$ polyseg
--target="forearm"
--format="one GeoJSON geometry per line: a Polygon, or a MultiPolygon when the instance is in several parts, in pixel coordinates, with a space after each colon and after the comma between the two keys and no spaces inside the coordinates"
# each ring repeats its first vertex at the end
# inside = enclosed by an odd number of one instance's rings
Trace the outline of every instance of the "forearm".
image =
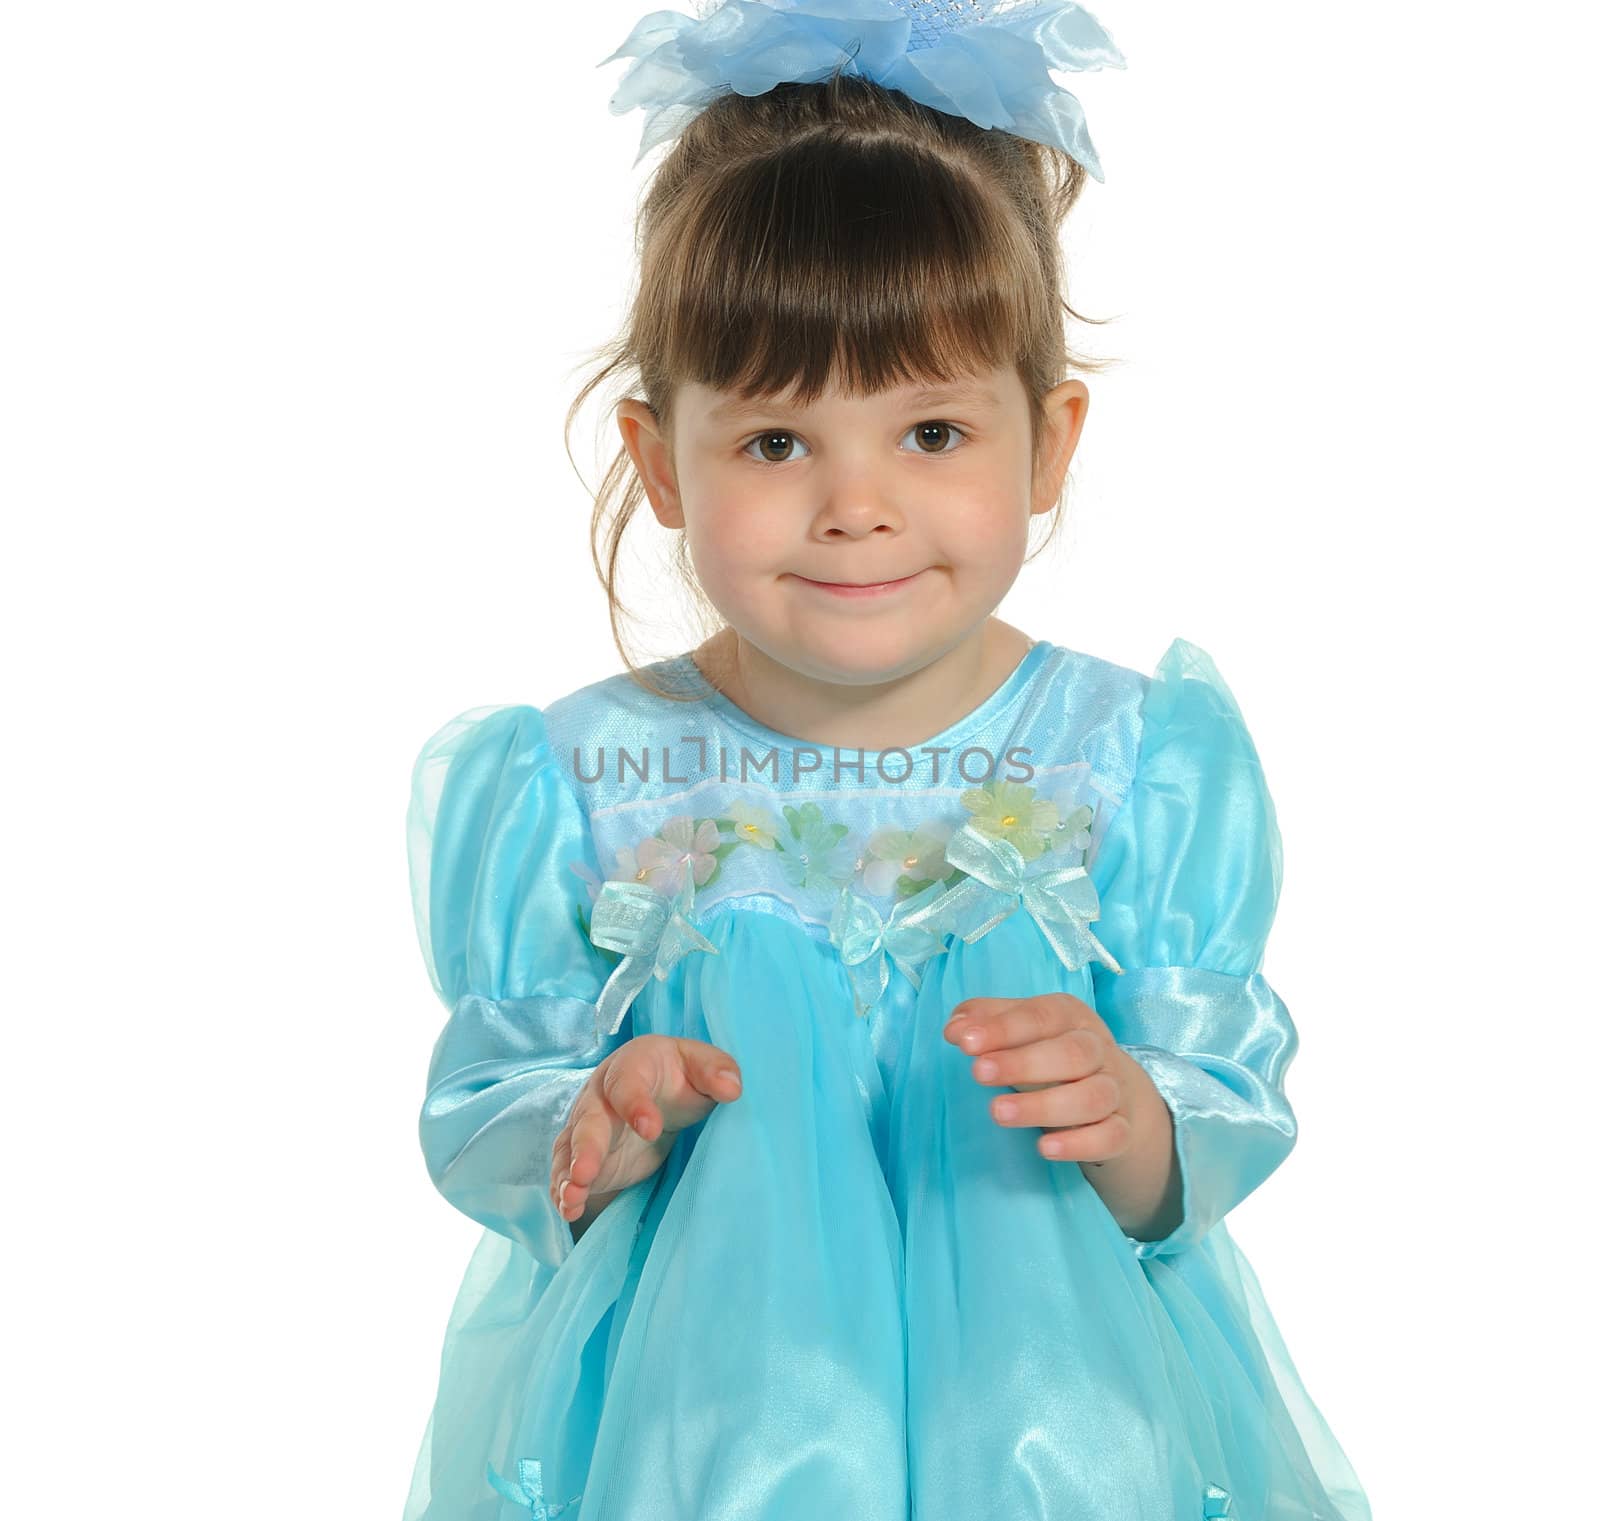
{"type": "Polygon", "coordinates": [[[1160,1240],[1176,1229],[1182,1220],[1182,1183],[1171,1110],[1143,1066],[1119,1046],[1116,1051],[1122,1079],[1133,1095],[1127,1111],[1134,1137],[1128,1148],[1118,1156],[1099,1162],[1081,1162],[1081,1169],[1125,1234],[1139,1240],[1160,1240]]]}
{"type": "Polygon", "coordinates": [[[463,1213],[526,1247],[535,1258],[554,1267],[567,1255],[566,1231],[548,1192],[553,1144],[592,1069],[584,1059],[598,1054],[593,1048],[593,1005],[549,996],[500,1001],[464,994],[435,1046],[419,1121],[419,1140],[430,1175],[442,1195],[463,1213]]]}

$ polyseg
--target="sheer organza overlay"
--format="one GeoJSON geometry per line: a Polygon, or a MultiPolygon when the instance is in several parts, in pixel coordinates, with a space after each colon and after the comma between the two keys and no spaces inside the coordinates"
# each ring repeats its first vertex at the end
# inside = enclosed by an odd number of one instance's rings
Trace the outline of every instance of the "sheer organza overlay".
{"type": "MultiPolygon", "coordinates": [[[[983,799],[963,779],[917,770],[903,787],[855,777],[598,776],[584,759],[606,744],[674,741],[692,729],[729,748],[789,741],[719,699],[671,704],[615,677],[548,705],[472,709],[430,739],[416,762],[409,827],[418,930],[432,982],[450,1014],[434,1050],[420,1124],[426,1165],[447,1200],[485,1226],[445,1332],[438,1390],[405,1510],[406,1521],[560,1515],[568,1521],[1005,1517],[1023,1521],[1370,1520],[1360,1483],[1301,1380],[1224,1216],[1284,1162],[1297,1133],[1283,1086],[1297,1031],[1260,969],[1282,877],[1277,823],[1256,752],[1233,698],[1204,651],[1175,640],[1151,678],[1045,642],[938,744],[1030,753],[1029,807],[1063,860],[1083,862],[1099,900],[1092,930],[1110,957],[1067,966],[1036,916],[1020,905],[973,939],[952,933],[912,977],[890,957],[883,993],[864,1016],[825,911],[842,889],[888,906],[917,887],[868,868],[922,827],[941,839],[983,799]],[[1183,1177],[1183,1221],[1159,1241],[1127,1236],[1077,1165],[1040,1156],[1037,1130],[997,1125],[967,1056],[942,1038],[944,1020],[962,998],[1068,992],[1095,1006],[1171,1107],[1183,1177]],[[619,1195],[577,1241],[549,1200],[550,1147],[588,1073],[613,1049],[643,1032],[689,1035],[727,1049],[740,1062],[743,1095],[681,1134],[659,1173],[619,1195]],[[620,957],[591,940],[598,885],[660,858],[649,841],[690,841],[684,860],[741,834],[749,847],[725,851],[689,911],[706,944],[644,982],[614,1033],[595,1014],[620,957]],[[842,871],[816,875],[817,846],[841,831],[842,871]]],[[[659,670],[694,682],[683,657],[659,670]]]]}

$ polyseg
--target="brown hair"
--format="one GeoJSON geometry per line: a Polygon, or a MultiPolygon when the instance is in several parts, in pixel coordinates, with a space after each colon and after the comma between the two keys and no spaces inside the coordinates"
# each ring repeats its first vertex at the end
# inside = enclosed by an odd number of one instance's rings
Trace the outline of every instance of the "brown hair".
{"type": "MultiPolygon", "coordinates": [[[[1074,368],[1092,373],[1114,362],[1077,357],[1065,344],[1063,312],[1088,323],[1066,304],[1058,231],[1087,178],[1083,166],[1060,150],[935,110],[862,77],[835,72],[826,82],[782,84],[758,96],[724,94],[697,114],[656,169],[638,216],[639,283],[624,331],[593,353],[604,364],[581,388],[568,411],[566,434],[583,402],[606,377],[622,370],[670,437],[675,387],[687,379],[749,399],[793,392],[799,405],[816,400],[837,372],[845,394],[869,394],[902,381],[947,382],[965,373],[1015,363],[1029,399],[1036,470],[1044,447],[1042,398],[1074,368]]],[[[608,597],[613,639],[635,681],[665,697],[677,697],[640,674],[623,637],[618,571],[623,535],[646,494],[626,448],[619,446],[596,492],[590,539],[595,570],[608,597]]],[[[700,588],[681,533],[673,560],[710,631],[721,622],[700,588]]],[[[1058,501],[1045,545],[1061,521],[1058,501]]]]}

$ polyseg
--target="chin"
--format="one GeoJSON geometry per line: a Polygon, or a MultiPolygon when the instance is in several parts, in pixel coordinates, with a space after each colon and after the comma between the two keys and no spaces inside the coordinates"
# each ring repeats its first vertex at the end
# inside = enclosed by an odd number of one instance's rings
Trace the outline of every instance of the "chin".
{"type": "Polygon", "coordinates": [[[914,671],[934,657],[927,643],[910,632],[899,634],[858,630],[845,635],[832,634],[807,641],[784,662],[821,680],[831,680],[844,684],[871,684],[914,671]]]}

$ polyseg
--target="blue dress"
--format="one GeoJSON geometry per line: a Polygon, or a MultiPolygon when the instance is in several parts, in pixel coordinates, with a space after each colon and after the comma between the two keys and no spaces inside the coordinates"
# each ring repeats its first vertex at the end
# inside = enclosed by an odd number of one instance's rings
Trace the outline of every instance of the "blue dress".
{"type": "Polygon", "coordinates": [[[975,1521],[1371,1521],[1360,1481],[1304,1388],[1224,1216],[1282,1164],[1298,1134],[1283,1081],[1299,1040],[1286,1007],[1259,970],[1282,879],[1276,813],[1241,713],[1205,651],[1175,639],[1151,676],[1041,640],[979,707],[924,745],[878,752],[815,746],[765,727],[707,684],[687,653],[648,668],[689,702],[645,691],[624,672],[549,703],[471,709],[440,729],[417,757],[407,826],[419,940],[448,1018],[433,1053],[419,1127],[429,1174],[450,1203],[484,1226],[445,1332],[437,1397],[415,1468],[405,1521],[736,1521],[975,1521]],[[1081,997],[1147,1071],[1171,1109],[1181,1171],[1182,1222],[1159,1240],[1126,1235],[1076,1162],[1043,1157],[1038,1127],[1000,1126],[967,1056],[941,1033],[961,999],[1055,993],[1081,997]],[[549,1196],[552,1145],[583,1082],[607,1053],[644,1032],[691,1036],[732,1053],[743,1092],[679,1135],[660,1170],[615,1197],[576,1241],[549,1196]]]}

